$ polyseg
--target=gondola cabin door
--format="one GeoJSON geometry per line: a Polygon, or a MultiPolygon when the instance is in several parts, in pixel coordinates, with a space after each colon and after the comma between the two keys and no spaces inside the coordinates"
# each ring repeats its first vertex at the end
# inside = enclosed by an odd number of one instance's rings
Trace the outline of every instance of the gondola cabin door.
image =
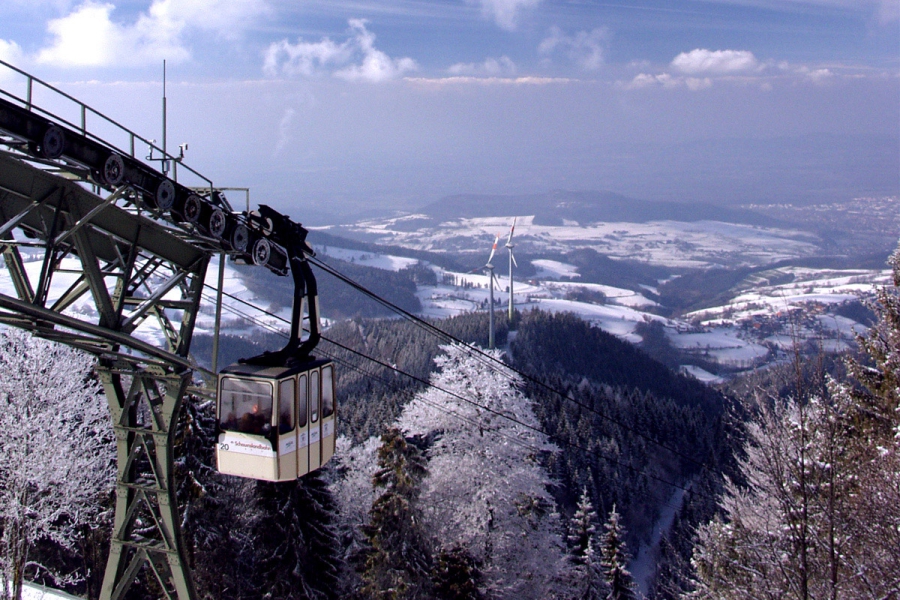
{"type": "Polygon", "coordinates": [[[333,457],[335,444],[336,408],[334,398],[334,371],[332,361],[316,360],[291,368],[237,364],[224,369],[219,376],[217,413],[218,425],[217,462],[221,473],[269,481],[290,481],[317,469],[333,457]]]}

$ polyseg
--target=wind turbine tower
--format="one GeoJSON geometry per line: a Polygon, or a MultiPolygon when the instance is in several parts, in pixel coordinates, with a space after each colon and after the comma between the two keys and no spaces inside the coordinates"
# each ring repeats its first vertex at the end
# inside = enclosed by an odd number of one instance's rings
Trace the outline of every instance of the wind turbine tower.
{"type": "Polygon", "coordinates": [[[508,250],[509,256],[509,287],[508,321],[511,328],[514,316],[513,276],[513,265],[518,266],[515,260],[513,252],[514,245],[512,243],[516,221],[514,217],[514,222],[509,232],[507,241],[505,246],[508,250]]]}
{"type": "Polygon", "coordinates": [[[499,234],[495,238],[487,264],[484,267],[488,273],[490,294],[489,295],[489,349],[495,349],[495,334],[494,311],[494,267],[491,261],[494,257],[499,239],[499,234]]]}

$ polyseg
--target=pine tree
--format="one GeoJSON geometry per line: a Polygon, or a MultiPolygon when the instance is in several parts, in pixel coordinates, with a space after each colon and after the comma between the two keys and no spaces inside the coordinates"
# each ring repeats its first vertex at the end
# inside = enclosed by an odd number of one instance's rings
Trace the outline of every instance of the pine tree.
{"type": "Polygon", "coordinates": [[[700,528],[692,562],[695,573],[693,598],[738,598],[752,597],[825,598],[892,597],[900,587],[900,533],[895,525],[900,521],[900,486],[896,483],[900,467],[900,392],[897,385],[900,368],[900,302],[896,285],[900,283],[900,254],[893,254],[895,287],[879,291],[879,321],[859,344],[872,360],[870,364],[850,360],[847,368],[857,383],[833,382],[808,397],[781,399],[763,398],[752,406],[756,414],[748,425],[744,456],[740,462],[741,482],[729,481],[721,505],[723,515],[700,528]]]}
{"type": "Polygon", "coordinates": [[[382,437],[382,445],[378,451],[378,469],[373,477],[374,488],[385,490],[373,503],[370,513],[370,523],[363,529],[371,548],[365,563],[362,593],[367,598],[392,600],[429,597],[430,587],[431,556],[421,524],[421,515],[418,505],[419,485],[426,472],[424,461],[416,447],[408,444],[398,428],[391,428],[382,437]]]}
{"type": "Polygon", "coordinates": [[[570,522],[568,537],[571,559],[574,564],[575,587],[577,591],[576,596],[579,600],[598,600],[602,597],[603,583],[599,569],[598,558],[595,548],[596,521],[597,517],[586,488],[584,488],[578,502],[576,511],[570,522]]]}
{"type": "Polygon", "coordinates": [[[254,526],[254,550],[257,560],[253,578],[262,598],[275,600],[291,600],[295,598],[307,598],[314,600],[337,598],[337,576],[339,569],[339,546],[333,525],[334,502],[320,472],[316,471],[294,481],[277,483],[257,482],[257,517],[254,526]]]}
{"type": "Polygon", "coordinates": [[[435,359],[441,371],[431,376],[434,387],[419,393],[404,411],[398,423],[409,434],[428,442],[429,474],[423,482],[423,518],[436,546],[449,550],[456,546],[466,549],[480,567],[482,591],[488,597],[526,599],[565,595],[569,590],[560,589],[560,582],[570,580],[554,498],[548,491],[551,481],[540,461],[541,453],[552,454],[556,449],[541,432],[530,402],[518,388],[518,376],[486,364],[472,355],[468,347],[443,346],[444,354],[435,359]]]}
{"type": "Polygon", "coordinates": [[[605,532],[603,539],[601,563],[608,588],[606,600],[630,600],[635,598],[634,585],[630,573],[626,567],[628,557],[624,540],[624,531],[619,522],[620,516],[614,505],[604,526],[605,532]]]}
{"type": "Polygon", "coordinates": [[[432,578],[435,596],[443,600],[480,600],[482,596],[478,588],[478,582],[480,578],[480,572],[471,554],[462,547],[457,546],[448,550],[442,550],[437,556],[432,573],[432,578]]]}

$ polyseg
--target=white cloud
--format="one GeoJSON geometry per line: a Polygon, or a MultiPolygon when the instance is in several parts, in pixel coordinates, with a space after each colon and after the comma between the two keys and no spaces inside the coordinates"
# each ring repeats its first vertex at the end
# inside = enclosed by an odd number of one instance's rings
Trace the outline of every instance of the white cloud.
{"type": "Polygon", "coordinates": [[[366,29],[366,20],[352,18],[349,22],[350,28],[350,38],[339,44],[326,37],[317,42],[307,42],[299,41],[294,45],[285,40],[272,43],[266,51],[263,68],[265,73],[271,76],[313,76],[331,72],[333,76],[352,81],[360,80],[364,81],[377,82],[395,79],[417,68],[416,61],[407,57],[395,59],[374,47],[375,35],[366,29]]]}
{"type": "Polygon", "coordinates": [[[548,56],[559,50],[565,52],[569,58],[585,70],[596,70],[603,64],[605,48],[609,37],[608,29],[604,28],[597,28],[590,31],[581,31],[572,36],[567,36],[559,28],[555,27],[551,29],[550,35],[541,42],[538,48],[539,53],[548,56]]]}
{"type": "Polygon", "coordinates": [[[682,53],[674,58],[671,65],[674,69],[689,75],[729,75],[753,71],[759,68],[759,63],[751,51],[727,50],[712,51],[705,49],[695,49],[689,52],[682,53]]]}
{"type": "Polygon", "coordinates": [[[696,91],[709,88],[713,84],[709,78],[699,78],[689,77],[684,79],[684,83],[688,89],[692,91],[696,91]]]}
{"type": "Polygon", "coordinates": [[[38,52],[35,58],[36,62],[65,67],[82,67],[133,66],[154,63],[165,58],[175,63],[190,58],[190,50],[184,41],[189,30],[207,30],[227,39],[235,39],[259,16],[268,11],[267,4],[260,0],[153,0],[147,12],[141,13],[134,23],[120,23],[113,20],[112,15],[116,7],[112,3],[86,0],[66,16],[48,21],[47,30],[53,37],[52,43],[38,52]]]}
{"type": "Polygon", "coordinates": [[[673,78],[669,73],[664,73],[656,75],[644,73],[640,73],[634,77],[632,81],[624,84],[620,84],[620,86],[629,89],[640,89],[659,86],[667,88],[678,87],[681,81],[679,78],[673,78]]]}
{"type": "Polygon", "coordinates": [[[540,0],[466,0],[472,4],[480,4],[482,13],[486,18],[493,19],[500,28],[510,31],[515,30],[518,24],[518,20],[521,10],[534,7],[540,3],[540,0]]]}
{"type": "Polygon", "coordinates": [[[794,65],[786,61],[782,61],[777,64],[777,68],[784,74],[796,76],[806,81],[816,84],[824,84],[833,79],[838,75],[832,69],[824,67],[812,67],[805,65],[794,65]]]}
{"type": "Polygon", "coordinates": [[[509,75],[516,73],[516,66],[512,60],[507,56],[503,56],[498,59],[492,58],[488,58],[482,63],[458,63],[451,66],[448,71],[451,75],[491,76],[509,75]]]}
{"type": "Polygon", "coordinates": [[[814,11],[819,7],[831,10],[835,9],[860,13],[866,13],[873,14],[880,20],[882,25],[887,25],[900,19],[900,3],[895,0],[712,0],[719,3],[744,5],[768,10],[790,12],[799,12],[814,11]]]}
{"type": "Polygon", "coordinates": [[[293,108],[288,107],[284,112],[278,126],[278,138],[273,153],[273,157],[277,157],[286,146],[290,140],[290,127],[296,112],[293,108]]]}
{"type": "Polygon", "coordinates": [[[291,45],[286,39],[271,44],[266,51],[263,68],[265,73],[276,77],[279,73],[290,76],[311,76],[318,73],[327,66],[347,63],[353,55],[353,50],[352,40],[339,45],[327,38],[317,42],[300,42],[291,45]]]}
{"type": "Polygon", "coordinates": [[[414,78],[405,78],[407,82],[429,86],[445,86],[476,85],[484,87],[491,86],[537,86],[560,85],[577,83],[578,80],[567,78],[541,77],[528,76],[518,77],[487,77],[465,76],[451,76],[453,77],[429,78],[424,77],[414,78]]]}
{"type": "Polygon", "coordinates": [[[674,76],[668,73],[654,74],[641,73],[634,77],[632,81],[624,83],[619,82],[618,87],[626,89],[642,89],[654,87],[660,87],[669,89],[685,87],[691,91],[697,91],[706,89],[712,86],[712,80],[709,78],[686,77],[674,76]]]}
{"type": "MultiPolygon", "coordinates": [[[[0,59],[21,69],[26,67],[25,60],[25,56],[21,48],[16,42],[0,39],[0,59]]],[[[6,83],[14,81],[17,77],[15,72],[0,64],[0,83],[6,83]]]]}
{"type": "Polygon", "coordinates": [[[20,66],[24,60],[24,54],[20,46],[14,41],[9,41],[0,39],[0,59],[16,66],[20,66]]]}
{"type": "Polygon", "coordinates": [[[819,68],[815,69],[809,70],[804,73],[809,80],[817,84],[823,84],[833,78],[834,74],[829,68],[819,68]]]}

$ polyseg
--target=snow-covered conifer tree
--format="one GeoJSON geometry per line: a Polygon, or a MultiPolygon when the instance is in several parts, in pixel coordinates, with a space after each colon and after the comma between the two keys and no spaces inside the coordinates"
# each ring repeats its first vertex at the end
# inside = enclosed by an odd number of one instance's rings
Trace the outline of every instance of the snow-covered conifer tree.
{"type": "Polygon", "coordinates": [[[399,423],[408,436],[419,436],[432,443],[427,451],[429,472],[423,483],[421,502],[425,527],[440,550],[464,548],[480,567],[485,595],[493,598],[544,599],[571,593],[562,582],[570,580],[561,534],[561,526],[553,498],[548,491],[551,481],[541,464],[539,454],[556,450],[540,431],[529,400],[519,391],[517,375],[472,355],[466,347],[444,346],[444,354],[435,359],[440,370],[431,377],[434,386],[418,394],[402,413],[399,423]],[[459,398],[470,400],[483,409],[459,398]]]}
{"type": "Polygon", "coordinates": [[[70,551],[75,548],[86,528],[98,527],[106,523],[100,513],[113,487],[115,472],[115,444],[106,401],[99,384],[91,378],[93,360],[90,356],[66,347],[37,339],[18,331],[5,331],[0,336],[0,525],[2,529],[0,540],[0,597],[20,599],[25,576],[50,576],[60,584],[80,579],[84,573],[48,573],[34,552],[37,542],[50,542],[70,551]]]}
{"type": "Polygon", "coordinates": [[[604,526],[605,531],[601,550],[602,554],[602,559],[601,563],[608,588],[606,600],[630,600],[635,598],[634,585],[630,573],[626,567],[628,558],[624,540],[624,533],[619,521],[620,516],[614,505],[604,526]]]}
{"type": "Polygon", "coordinates": [[[859,344],[872,360],[871,365],[850,360],[847,367],[857,383],[830,381],[827,397],[791,398],[785,401],[767,398],[755,403],[755,417],[749,425],[740,467],[743,483],[729,482],[721,505],[725,514],[700,528],[692,560],[695,574],[693,597],[721,599],[755,597],[816,598],[886,598],[896,594],[900,586],[900,483],[900,295],[900,251],[892,256],[895,287],[879,290],[879,321],[859,344]]]}
{"type": "Polygon", "coordinates": [[[480,573],[474,559],[466,549],[459,547],[442,550],[435,559],[432,575],[435,595],[444,600],[480,600],[482,596],[478,588],[480,573]]]}
{"type": "Polygon", "coordinates": [[[597,518],[586,487],[580,496],[575,513],[572,518],[569,525],[568,538],[571,559],[574,564],[574,586],[578,591],[575,597],[580,600],[597,600],[602,597],[604,587],[599,568],[598,557],[595,548],[596,520],[597,518]]]}
{"type": "Polygon", "coordinates": [[[360,562],[365,560],[364,554],[369,550],[363,529],[369,520],[369,512],[377,496],[377,492],[372,483],[374,475],[378,469],[377,460],[377,452],[381,443],[379,438],[373,436],[364,442],[353,446],[345,435],[337,438],[337,449],[331,465],[325,471],[336,506],[336,528],[343,554],[341,564],[343,571],[340,576],[340,588],[344,596],[349,596],[363,585],[358,572],[362,570],[360,562]]]}
{"type": "Polygon", "coordinates": [[[373,485],[378,490],[385,490],[372,504],[369,524],[363,528],[371,548],[366,560],[363,576],[364,585],[361,591],[364,597],[376,599],[393,600],[428,598],[430,589],[431,556],[423,529],[418,502],[420,481],[426,472],[424,462],[417,448],[408,444],[399,429],[391,427],[382,437],[382,444],[378,451],[378,468],[373,477],[373,485]]]}

